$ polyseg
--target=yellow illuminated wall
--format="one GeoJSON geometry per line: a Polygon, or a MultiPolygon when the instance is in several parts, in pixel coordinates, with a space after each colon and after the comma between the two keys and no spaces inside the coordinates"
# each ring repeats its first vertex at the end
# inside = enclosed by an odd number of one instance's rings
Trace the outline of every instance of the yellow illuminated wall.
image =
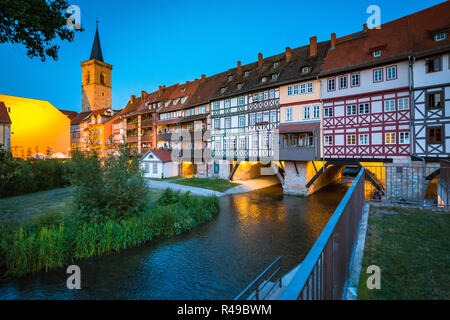
{"type": "Polygon", "coordinates": [[[11,151],[15,157],[20,157],[25,158],[34,154],[39,153],[47,154],[48,148],[51,148],[51,153],[54,154],[59,152],[68,155],[70,148],[70,120],[62,113],[47,101],[37,100],[5,95],[0,94],[0,98],[11,111],[9,114],[12,122],[11,129],[11,151]]]}

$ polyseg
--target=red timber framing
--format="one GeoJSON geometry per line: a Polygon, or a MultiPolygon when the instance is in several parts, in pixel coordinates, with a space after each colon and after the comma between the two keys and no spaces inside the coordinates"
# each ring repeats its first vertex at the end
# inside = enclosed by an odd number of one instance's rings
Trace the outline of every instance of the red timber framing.
{"type": "Polygon", "coordinates": [[[351,96],[338,97],[324,100],[323,103],[324,113],[326,108],[332,108],[332,117],[323,117],[324,151],[324,158],[355,158],[366,159],[370,158],[387,159],[394,157],[410,156],[410,141],[412,137],[410,132],[411,106],[410,96],[408,87],[351,96]],[[402,110],[398,110],[398,100],[408,98],[408,109],[402,110]],[[395,100],[395,110],[391,111],[385,110],[385,100],[395,100]],[[347,106],[356,106],[356,114],[347,115],[347,106]],[[390,133],[395,135],[395,142],[386,141],[386,133],[390,133]],[[361,113],[360,105],[369,104],[369,108],[368,113],[361,113]],[[409,137],[400,143],[400,132],[408,132],[409,137]],[[367,144],[360,143],[360,135],[368,135],[367,144]],[[355,135],[354,144],[348,144],[347,136],[355,135]],[[329,136],[333,138],[330,140],[329,136]]]}

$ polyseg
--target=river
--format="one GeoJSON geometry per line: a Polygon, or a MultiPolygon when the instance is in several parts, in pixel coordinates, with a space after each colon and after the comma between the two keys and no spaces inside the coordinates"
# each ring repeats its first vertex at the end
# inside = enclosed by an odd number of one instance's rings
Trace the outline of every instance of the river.
{"type": "Polygon", "coordinates": [[[306,198],[283,195],[280,185],[244,194],[225,196],[220,199],[220,214],[211,221],[196,228],[190,232],[168,239],[154,241],[138,248],[127,249],[118,254],[88,259],[77,263],[81,269],[81,290],[69,290],[66,286],[67,275],[65,269],[61,269],[0,283],[0,299],[232,299],[238,294],[278,256],[282,256],[282,273],[286,273],[300,263],[317,238],[346,191],[346,187],[342,185],[332,185],[306,198]]]}

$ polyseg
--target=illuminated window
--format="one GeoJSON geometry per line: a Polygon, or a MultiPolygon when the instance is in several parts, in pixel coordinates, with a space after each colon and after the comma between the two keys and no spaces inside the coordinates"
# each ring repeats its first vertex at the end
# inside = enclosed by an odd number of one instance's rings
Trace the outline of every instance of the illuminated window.
{"type": "Polygon", "coordinates": [[[396,134],[392,132],[387,132],[389,133],[385,133],[385,143],[388,144],[395,144],[396,142],[396,134]]]}
{"type": "Polygon", "coordinates": [[[356,135],[352,134],[353,135],[347,135],[347,145],[356,145],[356,135]]]}

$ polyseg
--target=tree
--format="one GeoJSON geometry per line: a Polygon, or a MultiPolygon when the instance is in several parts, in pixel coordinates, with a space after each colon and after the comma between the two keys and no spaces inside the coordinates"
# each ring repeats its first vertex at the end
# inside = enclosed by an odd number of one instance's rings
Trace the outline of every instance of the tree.
{"type": "Polygon", "coordinates": [[[66,27],[67,21],[71,14],[65,12],[69,5],[66,0],[0,0],[0,43],[23,44],[27,49],[27,54],[30,58],[39,57],[44,62],[47,56],[57,61],[59,46],[53,43],[57,38],[71,42],[74,40],[74,31],[66,27]]]}

